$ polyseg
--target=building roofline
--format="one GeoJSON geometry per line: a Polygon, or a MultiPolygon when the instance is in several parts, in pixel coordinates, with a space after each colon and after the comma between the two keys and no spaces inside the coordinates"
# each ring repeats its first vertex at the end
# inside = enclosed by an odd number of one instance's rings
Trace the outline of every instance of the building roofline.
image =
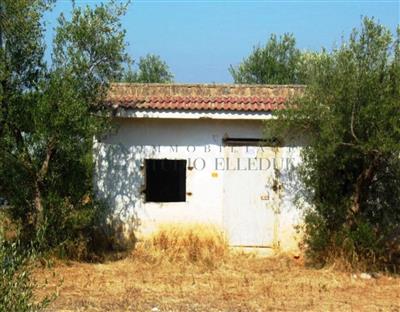
{"type": "Polygon", "coordinates": [[[168,84],[164,83],[160,84],[140,83],[113,83],[111,86],[107,97],[103,103],[110,108],[141,109],[209,110],[252,111],[272,111],[284,108],[286,102],[292,97],[303,94],[305,86],[301,85],[278,85],[226,84],[168,84]]]}
{"type": "Polygon", "coordinates": [[[126,86],[149,87],[163,87],[167,86],[188,87],[201,87],[205,88],[218,87],[241,88],[278,88],[276,89],[297,88],[304,89],[307,85],[297,84],[245,84],[223,83],[140,83],[118,82],[112,82],[111,85],[122,86],[126,86]]]}

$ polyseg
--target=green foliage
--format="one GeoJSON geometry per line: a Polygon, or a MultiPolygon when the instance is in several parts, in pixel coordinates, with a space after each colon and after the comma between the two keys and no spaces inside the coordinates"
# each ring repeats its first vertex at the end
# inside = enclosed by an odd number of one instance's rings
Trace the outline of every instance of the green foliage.
{"type": "Polygon", "coordinates": [[[127,7],[114,1],[94,7],[74,7],[69,21],[63,14],[59,17],[53,44],[52,65],[48,68],[43,59],[44,46],[42,17],[51,2],[17,0],[19,1],[2,0],[2,15],[0,33],[2,44],[0,48],[0,147],[0,192],[10,203],[10,217],[21,225],[23,241],[29,242],[41,230],[46,247],[54,247],[68,239],[77,240],[89,231],[97,221],[105,222],[107,209],[93,200],[93,165],[92,152],[93,138],[102,134],[109,129],[109,122],[98,105],[106,94],[110,82],[122,76],[123,64],[128,58],[124,51],[125,46],[124,39],[125,33],[121,30],[120,19],[127,7]]]}
{"type": "Polygon", "coordinates": [[[136,71],[131,68],[129,68],[123,77],[122,82],[140,83],[169,83],[173,82],[174,77],[165,61],[161,60],[160,56],[149,54],[144,57],[140,57],[136,71]]]}
{"type": "Polygon", "coordinates": [[[294,99],[287,109],[277,114],[278,118],[273,130],[276,134],[302,133],[308,135],[309,143],[302,152],[303,164],[300,170],[300,175],[305,188],[304,196],[309,205],[306,209],[306,239],[311,257],[318,261],[328,261],[333,252],[340,254],[353,265],[362,262],[366,265],[379,267],[388,266],[392,268],[400,264],[395,262],[400,258],[400,120],[400,61],[399,32],[395,39],[388,29],[365,17],[361,30],[354,30],[349,40],[330,53],[324,52],[309,62],[309,82],[303,97],[294,99]]]}
{"type": "Polygon", "coordinates": [[[37,301],[34,295],[34,291],[38,286],[31,276],[32,268],[31,262],[35,257],[34,252],[23,252],[20,245],[17,243],[6,242],[3,238],[2,234],[0,232],[0,312],[31,312],[44,310],[54,298],[52,297],[47,297],[38,302],[37,301]]]}
{"type": "Polygon", "coordinates": [[[254,48],[251,54],[237,67],[230,66],[229,70],[235,83],[260,84],[299,84],[304,83],[304,77],[302,68],[304,59],[302,57],[300,50],[296,48],[296,41],[293,35],[289,34],[285,34],[278,38],[273,34],[264,47],[258,46],[254,48]]]}

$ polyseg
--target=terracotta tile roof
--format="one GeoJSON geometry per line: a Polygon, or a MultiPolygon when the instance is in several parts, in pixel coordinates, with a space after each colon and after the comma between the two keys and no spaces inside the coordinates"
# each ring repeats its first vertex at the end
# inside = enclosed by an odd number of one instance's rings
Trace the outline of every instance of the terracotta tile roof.
{"type": "Polygon", "coordinates": [[[242,85],[188,84],[138,84],[118,83],[112,85],[106,101],[106,105],[115,108],[137,109],[174,110],[216,110],[239,111],[252,111],[265,112],[275,110],[282,108],[285,101],[291,96],[302,93],[304,86],[264,85],[242,85]]]}

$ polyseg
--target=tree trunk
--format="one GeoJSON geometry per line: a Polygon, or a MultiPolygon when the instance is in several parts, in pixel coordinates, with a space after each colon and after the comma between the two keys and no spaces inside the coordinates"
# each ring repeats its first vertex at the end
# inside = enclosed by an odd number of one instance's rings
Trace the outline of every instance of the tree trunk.
{"type": "Polygon", "coordinates": [[[43,225],[44,217],[43,209],[42,196],[41,187],[49,168],[50,160],[53,154],[54,150],[54,146],[51,140],[48,144],[46,152],[46,156],[38,173],[37,174],[35,184],[35,194],[34,203],[35,209],[34,224],[36,231],[43,225]]]}
{"type": "Polygon", "coordinates": [[[362,203],[367,196],[368,190],[373,181],[379,162],[379,156],[375,155],[369,166],[363,170],[357,178],[355,185],[355,187],[352,198],[352,203],[347,216],[347,225],[350,229],[355,223],[356,217],[361,211],[361,207],[362,203]]]}
{"type": "Polygon", "coordinates": [[[40,227],[43,223],[43,210],[42,197],[39,183],[37,180],[35,183],[35,193],[34,204],[35,208],[34,217],[34,226],[36,230],[36,231],[40,229],[40,227]]]}

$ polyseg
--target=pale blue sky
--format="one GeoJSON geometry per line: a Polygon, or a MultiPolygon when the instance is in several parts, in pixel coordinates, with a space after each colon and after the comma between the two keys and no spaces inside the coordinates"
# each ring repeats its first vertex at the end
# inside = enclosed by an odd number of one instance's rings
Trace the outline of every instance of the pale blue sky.
{"type": "MultiPolygon", "coordinates": [[[[315,1],[311,0],[295,1],[276,1],[202,0],[136,0],[131,4],[127,13],[123,20],[123,25],[127,32],[128,51],[135,60],[148,53],[159,54],[169,65],[175,76],[175,82],[190,83],[206,82],[227,83],[232,82],[228,69],[230,64],[236,65],[251,52],[253,46],[259,43],[263,44],[269,37],[271,33],[282,34],[289,31],[294,34],[300,49],[318,50],[322,47],[331,48],[334,43],[340,43],[342,35],[347,38],[352,28],[360,26],[361,16],[374,17],[394,32],[400,20],[400,0],[395,1],[375,0],[344,1],[338,0],[315,1]]],[[[54,27],[56,18],[61,11],[70,12],[70,0],[60,0],[51,14],[45,15],[50,27],[54,27]]],[[[93,5],[101,1],[76,0],[76,3],[93,5]]],[[[52,35],[49,31],[46,40],[50,44],[52,35]]]]}

